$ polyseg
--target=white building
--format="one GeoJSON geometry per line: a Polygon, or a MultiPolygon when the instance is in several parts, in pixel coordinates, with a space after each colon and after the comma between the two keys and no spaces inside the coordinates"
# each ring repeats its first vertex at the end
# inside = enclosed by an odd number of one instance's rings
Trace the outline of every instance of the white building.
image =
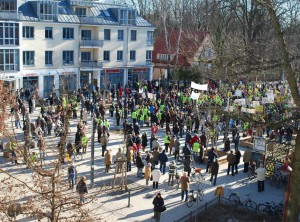
{"type": "Polygon", "coordinates": [[[135,10],[125,5],[109,5],[93,1],[70,0],[60,1],[48,1],[0,0],[0,79],[11,80],[14,84],[15,89],[38,87],[41,97],[48,97],[54,86],[57,94],[63,90],[73,91],[83,86],[104,88],[110,85],[119,84],[124,85],[129,81],[152,80],[153,70],[152,59],[154,26],[139,16],[135,10]]]}

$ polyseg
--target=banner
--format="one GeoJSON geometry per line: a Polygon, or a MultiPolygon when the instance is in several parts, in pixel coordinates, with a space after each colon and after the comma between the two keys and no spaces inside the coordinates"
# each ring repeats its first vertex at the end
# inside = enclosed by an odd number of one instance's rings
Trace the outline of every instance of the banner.
{"type": "Polygon", "coordinates": [[[255,109],[256,113],[263,113],[264,108],[263,107],[262,105],[258,105],[260,106],[256,106],[255,109]]]}
{"type": "Polygon", "coordinates": [[[240,106],[245,105],[246,105],[246,100],[244,99],[238,99],[234,100],[234,103],[240,106]]]}
{"type": "Polygon", "coordinates": [[[191,88],[204,91],[207,91],[208,85],[209,84],[200,85],[202,84],[196,84],[196,83],[192,81],[191,84],[191,88]]]}
{"type": "Polygon", "coordinates": [[[246,113],[253,114],[255,113],[255,109],[251,109],[243,107],[242,106],[241,111],[246,113]]]}
{"type": "Polygon", "coordinates": [[[193,100],[198,100],[200,95],[200,93],[196,93],[193,91],[192,90],[191,97],[193,100]]]}
{"type": "Polygon", "coordinates": [[[274,103],[274,98],[268,97],[263,97],[262,100],[262,104],[273,103],[274,103]]]}

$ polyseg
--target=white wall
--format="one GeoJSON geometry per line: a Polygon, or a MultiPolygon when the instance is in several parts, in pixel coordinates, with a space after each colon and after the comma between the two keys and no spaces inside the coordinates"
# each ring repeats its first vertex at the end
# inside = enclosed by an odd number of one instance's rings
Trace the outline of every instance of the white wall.
{"type": "Polygon", "coordinates": [[[74,67],[78,66],[79,50],[79,25],[73,24],[66,24],[44,23],[40,22],[34,23],[23,22],[23,26],[33,26],[35,30],[34,31],[34,39],[27,39],[23,38],[22,43],[22,51],[35,51],[35,57],[34,66],[23,66],[24,70],[28,69],[32,70],[33,69],[46,69],[44,68],[50,69],[55,68],[55,69],[64,67],[68,68],[70,67],[74,67]],[[62,52],[66,50],[74,51],[74,65],[67,66],[63,66],[62,59],[62,52]],[[63,40],[63,27],[67,27],[74,28],[74,40],[63,40]],[[53,66],[45,66],[45,51],[53,51],[53,66]],[[45,27],[53,27],[53,39],[45,39],[45,27]]]}

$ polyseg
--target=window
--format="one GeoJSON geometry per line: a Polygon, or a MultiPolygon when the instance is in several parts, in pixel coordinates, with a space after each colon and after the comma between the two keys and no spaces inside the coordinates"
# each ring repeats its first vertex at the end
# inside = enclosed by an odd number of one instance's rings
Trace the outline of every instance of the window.
{"type": "Polygon", "coordinates": [[[136,41],[137,37],[137,31],[135,30],[131,30],[131,41],[136,41]]]}
{"type": "Polygon", "coordinates": [[[63,28],[63,39],[74,39],[74,28],[63,28]]]}
{"type": "Polygon", "coordinates": [[[53,65],[52,57],[53,53],[52,51],[45,51],[45,65],[53,65]]]}
{"type": "Polygon", "coordinates": [[[111,36],[110,30],[111,29],[104,29],[104,40],[110,40],[110,34],[111,36]]]}
{"type": "Polygon", "coordinates": [[[117,61],[123,61],[123,51],[117,51],[117,61]]]}
{"type": "Polygon", "coordinates": [[[157,56],[158,58],[156,59],[160,60],[167,61],[169,57],[170,58],[171,58],[170,55],[166,54],[158,54],[157,56]]]}
{"type": "Polygon", "coordinates": [[[45,38],[48,39],[52,39],[53,37],[53,28],[51,27],[45,27],[45,38]]]}
{"type": "Polygon", "coordinates": [[[87,13],[87,12],[86,8],[76,8],[76,15],[78,15],[80,17],[86,17],[87,13]]]}
{"type": "Polygon", "coordinates": [[[120,24],[127,25],[135,25],[136,21],[136,10],[129,10],[121,9],[119,15],[119,20],[120,24]]]}
{"type": "Polygon", "coordinates": [[[74,51],[63,51],[63,65],[73,65],[74,63],[74,51]]]}
{"type": "Polygon", "coordinates": [[[147,50],[146,53],[146,62],[151,63],[152,61],[152,51],[151,50],[147,50]]]}
{"type": "Polygon", "coordinates": [[[124,39],[124,30],[118,30],[118,40],[119,40],[123,41],[124,39]]]}
{"type": "Polygon", "coordinates": [[[110,61],[110,51],[104,51],[103,54],[103,61],[110,61]]]}
{"type": "Polygon", "coordinates": [[[34,65],[34,51],[23,51],[23,65],[32,66],[34,65]]]}
{"type": "Polygon", "coordinates": [[[19,45],[19,24],[17,23],[12,23],[0,22],[0,45],[15,45],[15,46],[19,45]]]}
{"type": "Polygon", "coordinates": [[[111,16],[110,15],[109,11],[105,10],[102,10],[103,14],[107,17],[111,16]]]}
{"type": "Polygon", "coordinates": [[[8,0],[2,0],[0,3],[0,10],[3,11],[13,11],[17,10],[15,7],[16,5],[14,1],[8,0]]]}
{"type": "Polygon", "coordinates": [[[57,12],[55,5],[56,7],[56,5],[49,2],[45,2],[41,1],[39,3],[38,1],[39,13],[39,19],[44,20],[53,21],[56,16],[57,12]]]}
{"type": "Polygon", "coordinates": [[[81,52],[81,62],[87,62],[91,61],[91,52],[81,52]]]}
{"type": "Polygon", "coordinates": [[[136,51],[135,50],[131,50],[130,53],[130,59],[131,61],[135,61],[136,59],[136,51]]]}
{"type": "Polygon", "coordinates": [[[0,49],[0,71],[18,71],[19,69],[19,50],[17,49],[0,49]]]}
{"type": "Polygon", "coordinates": [[[23,26],[23,38],[34,38],[34,27],[30,26],[23,26]]]}
{"type": "Polygon", "coordinates": [[[91,30],[82,30],[81,33],[81,39],[84,40],[91,40],[92,32],[91,30]]]}
{"type": "Polygon", "coordinates": [[[147,43],[148,45],[152,45],[153,43],[154,38],[153,35],[153,31],[147,31],[147,43]]]}

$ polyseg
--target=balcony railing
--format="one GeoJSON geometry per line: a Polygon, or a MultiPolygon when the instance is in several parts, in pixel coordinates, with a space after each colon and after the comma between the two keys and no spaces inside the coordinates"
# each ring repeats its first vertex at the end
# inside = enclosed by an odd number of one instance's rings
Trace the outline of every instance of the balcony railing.
{"type": "Polygon", "coordinates": [[[21,12],[13,11],[4,11],[0,10],[0,20],[20,20],[20,17],[22,13],[21,12]]]}
{"type": "Polygon", "coordinates": [[[79,17],[80,22],[86,24],[100,24],[102,19],[103,18],[95,17],[79,17]]]}
{"type": "Polygon", "coordinates": [[[82,61],[84,62],[80,62],[80,67],[83,68],[102,68],[103,66],[102,62],[92,61],[82,61]]]}
{"type": "Polygon", "coordinates": [[[91,7],[93,3],[93,0],[69,0],[70,4],[70,6],[82,6],[91,7]]]}
{"type": "Polygon", "coordinates": [[[103,47],[103,40],[81,40],[80,42],[80,46],[85,47],[103,47]]]}

